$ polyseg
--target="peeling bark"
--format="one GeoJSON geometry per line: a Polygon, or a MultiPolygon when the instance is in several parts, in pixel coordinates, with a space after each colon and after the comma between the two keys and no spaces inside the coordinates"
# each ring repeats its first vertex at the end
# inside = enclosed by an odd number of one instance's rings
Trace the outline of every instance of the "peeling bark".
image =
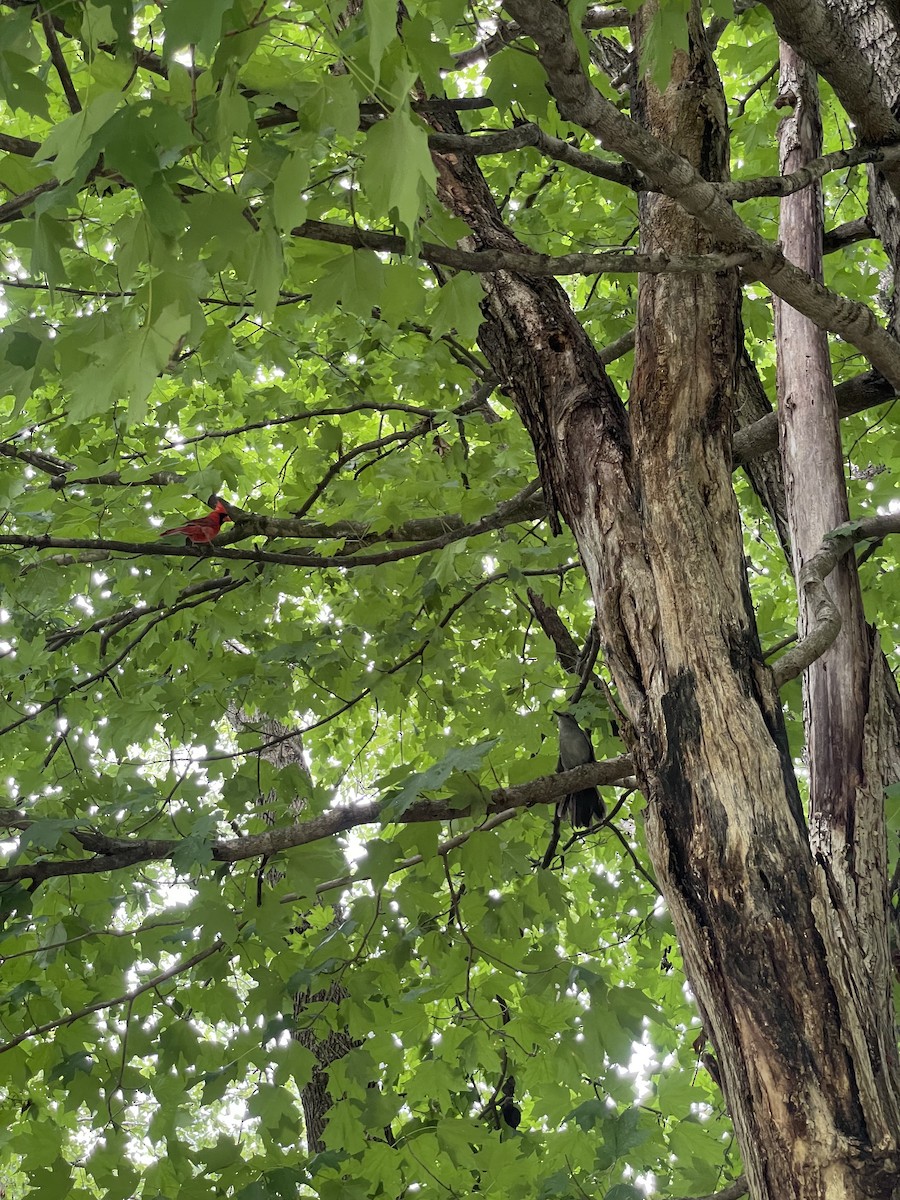
{"type": "MultiPolygon", "coordinates": [[[[634,374],[628,416],[561,290],[554,282],[501,272],[488,276],[480,342],[531,434],[548,503],[572,527],[591,583],[604,651],[631,726],[625,732],[648,803],[646,817],[649,851],[675,923],[694,991],[714,1043],[753,1196],[817,1200],[893,1196],[899,1171],[896,1099],[889,1057],[880,1033],[868,1044],[853,997],[864,961],[814,863],[773,680],[761,657],[745,575],[730,451],[741,349],[736,272],[691,277],[641,276],[634,374]]],[[[726,178],[727,148],[724,101],[695,7],[688,54],[675,55],[671,83],[663,95],[642,84],[635,107],[645,128],[708,181],[726,178]]],[[[567,115],[574,114],[586,91],[572,76],[578,60],[562,3],[507,0],[507,8],[533,39],[567,115]]],[[[474,159],[436,153],[440,198],[468,224],[477,249],[518,245],[503,224],[474,159]]],[[[708,252],[720,233],[663,195],[645,195],[641,203],[642,249],[682,253],[708,252]]],[[[651,16],[645,4],[637,38],[651,16]]]]}
{"type": "MultiPolygon", "coordinates": [[[[894,0],[824,0],[825,5],[842,24],[879,80],[884,99],[896,114],[900,97],[900,5],[894,0]]],[[[897,195],[894,176],[888,177],[873,165],[868,170],[869,194],[869,221],[887,253],[891,266],[883,279],[882,300],[889,319],[889,327],[896,336],[900,328],[900,204],[897,195]]]]}
{"type": "MultiPolygon", "coordinates": [[[[859,960],[854,989],[839,994],[845,1028],[853,1031],[859,1063],[866,1062],[865,1037],[880,1043],[876,1061],[885,1067],[883,1080],[868,1079],[870,1109],[888,1112],[896,1102],[898,1067],[894,1042],[888,942],[887,852],[880,753],[876,740],[883,722],[865,738],[869,704],[883,704],[886,696],[869,692],[872,664],[855,559],[845,554],[830,577],[829,589],[841,621],[841,632],[829,650],[810,666],[804,675],[804,713],[810,768],[810,841],[822,875],[822,889],[830,908],[823,909],[823,937],[840,971],[843,949],[834,941],[854,943],[859,960]]],[[[775,315],[781,447],[795,576],[799,581],[804,563],[818,550],[826,533],[850,519],[827,337],[810,320],[777,301],[775,315]]],[[[778,104],[792,110],[779,127],[781,169],[786,175],[821,153],[822,138],[815,75],[795,52],[783,42],[778,104]]],[[[787,257],[821,279],[823,217],[821,188],[816,185],[781,201],[780,236],[787,257]]],[[[799,592],[801,637],[814,619],[804,589],[799,592]]],[[[897,743],[894,729],[888,744],[897,743]]]]}

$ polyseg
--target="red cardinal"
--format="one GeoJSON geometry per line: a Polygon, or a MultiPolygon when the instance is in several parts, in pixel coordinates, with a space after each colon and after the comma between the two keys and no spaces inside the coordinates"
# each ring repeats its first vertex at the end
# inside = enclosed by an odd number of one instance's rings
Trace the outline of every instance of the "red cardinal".
{"type": "Polygon", "coordinates": [[[220,532],[222,524],[232,520],[221,501],[217,501],[216,505],[208,515],[189,521],[180,526],[161,532],[160,537],[183,535],[186,540],[186,544],[201,544],[210,543],[220,532]]]}

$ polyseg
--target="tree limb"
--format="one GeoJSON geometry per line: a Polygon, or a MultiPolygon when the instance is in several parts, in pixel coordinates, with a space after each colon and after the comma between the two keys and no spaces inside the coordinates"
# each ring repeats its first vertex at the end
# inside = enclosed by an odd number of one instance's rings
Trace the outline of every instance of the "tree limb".
{"type": "MultiPolygon", "coordinates": [[[[409,558],[441,549],[452,542],[490,532],[510,522],[510,514],[520,512],[515,506],[522,503],[521,497],[515,497],[480,519],[448,530],[415,544],[367,554],[357,554],[352,546],[337,554],[321,555],[310,552],[277,552],[256,547],[238,549],[224,541],[201,546],[193,545],[177,546],[154,541],[130,542],[102,539],[56,538],[49,535],[0,534],[0,546],[13,546],[41,551],[49,549],[62,550],[104,551],[134,555],[270,563],[288,566],[345,569],[377,565],[409,558]]],[[[282,537],[295,535],[287,534],[292,519],[248,516],[235,522],[235,531],[224,536],[232,541],[251,536],[282,537]]],[[[538,519],[541,514],[535,504],[514,520],[538,519]]],[[[308,536],[308,526],[299,524],[305,531],[295,536],[308,536]]]]}
{"type": "MultiPolygon", "coordinates": [[[[0,869],[0,884],[28,880],[37,884],[54,877],[105,873],[146,862],[168,860],[177,853],[182,840],[135,839],[111,837],[91,831],[76,830],[71,834],[94,858],[80,860],[47,860],[0,869]]],[[[265,857],[330,837],[353,828],[382,822],[382,803],[370,801],[334,809],[293,825],[271,828],[260,834],[213,842],[210,849],[213,861],[232,863],[252,858],[265,857]]],[[[630,757],[622,756],[601,762],[585,764],[570,771],[548,775],[514,787],[496,789],[487,794],[486,812],[488,816],[537,804],[554,803],[562,796],[590,785],[605,786],[616,784],[631,775],[633,768],[630,757]]],[[[417,800],[389,823],[402,824],[456,820],[474,815],[472,806],[461,807],[446,801],[417,800]]],[[[17,811],[14,825],[21,829],[23,820],[17,811]]]]}
{"type": "Polygon", "coordinates": [[[828,289],[788,262],[778,246],[761,237],[744,223],[718,189],[684,159],[623,114],[595,89],[586,75],[571,30],[567,11],[553,0],[507,0],[507,11],[521,24],[538,46],[538,53],[561,114],[601,139],[605,148],[624,157],[729,248],[750,250],[755,256],[753,275],[805,316],[856,346],[885,377],[900,388],[900,344],[883,329],[872,310],[828,289]]]}
{"type": "MultiPolygon", "coordinates": [[[[625,250],[599,253],[581,252],[557,256],[540,254],[529,250],[518,251],[495,249],[471,251],[426,242],[417,250],[418,257],[434,264],[477,273],[509,271],[528,277],[602,274],[607,273],[716,273],[736,267],[752,266],[754,278],[758,272],[755,252],[748,250],[720,252],[674,258],[659,250],[644,254],[625,250]]],[[[397,235],[326,222],[309,220],[291,231],[291,236],[384,253],[404,254],[409,252],[409,245],[405,239],[397,235]]],[[[768,248],[770,243],[759,241],[768,248]]]]}
{"type": "Polygon", "coordinates": [[[760,177],[721,183],[714,185],[724,198],[734,201],[743,201],[763,197],[786,197],[797,193],[834,171],[864,164],[872,164],[888,167],[900,165],[900,146],[893,145],[885,147],[855,147],[826,154],[814,159],[795,171],[781,176],[760,177]]]}
{"type": "Polygon", "coordinates": [[[189,970],[225,947],[224,939],[219,938],[209,946],[189,958],[176,964],[120,996],[107,1000],[96,1001],[63,1017],[33,1027],[0,1044],[0,1054],[11,1050],[26,1040],[74,1023],[84,1017],[122,1003],[131,1003],[145,992],[154,990],[167,981],[189,970]]]}
{"type": "Polygon", "coordinates": [[[808,666],[828,650],[840,631],[841,619],[838,610],[823,582],[844,555],[860,542],[880,539],[892,533],[900,533],[900,513],[893,513],[850,522],[828,533],[818,550],[802,567],[798,581],[798,590],[805,594],[811,618],[809,632],[789,651],[772,666],[773,676],[779,688],[802,673],[808,666]]]}

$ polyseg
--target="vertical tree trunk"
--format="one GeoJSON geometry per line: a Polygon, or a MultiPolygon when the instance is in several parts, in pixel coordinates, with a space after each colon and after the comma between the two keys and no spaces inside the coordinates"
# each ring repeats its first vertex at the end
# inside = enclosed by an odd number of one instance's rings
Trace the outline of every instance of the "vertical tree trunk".
{"type": "MultiPolygon", "coordinates": [[[[482,344],[531,433],[549,506],[559,508],[575,534],[594,594],[604,651],[632,726],[628,734],[647,798],[648,846],[681,941],[690,979],[716,1047],[753,1195],[823,1200],[892,1196],[898,1173],[896,1093],[882,1033],[868,1046],[848,1020],[853,981],[864,967],[857,942],[840,938],[848,916],[816,872],[774,686],[761,658],[745,576],[739,519],[731,481],[730,447],[739,350],[738,283],[735,274],[641,278],[635,371],[628,419],[558,285],[501,272],[488,277],[482,344]]],[[[695,5],[690,18],[690,52],[677,54],[666,93],[642,84],[636,106],[645,126],[713,180],[726,177],[727,149],[724,101],[695,5]]],[[[556,0],[507,0],[506,8],[531,36],[564,96],[577,96],[581,66],[566,6],[556,0]]],[[[477,247],[513,246],[474,162],[461,155],[437,155],[443,201],[468,223],[477,247]]],[[[642,246],[679,256],[711,250],[707,234],[670,199],[647,195],[641,206],[642,246]]],[[[652,17],[644,5],[637,36],[652,17]]]]}
{"type": "MultiPolygon", "coordinates": [[[[827,532],[849,520],[849,515],[827,336],[805,316],[774,298],[780,438],[795,577],[799,579],[803,563],[815,553],[827,532]]],[[[816,827],[836,823],[844,828],[863,777],[862,750],[868,658],[860,591],[854,561],[848,556],[837,565],[828,583],[842,618],[842,632],[830,650],[806,671],[804,689],[811,781],[811,822],[814,841],[824,839],[823,848],[830,854],[826,833],[816,827]]],[[[786,43],[782,43],[778,106],[793,109],[779,127],[781,172],[790,173],[821,153],[822,143],[815,75],[786,43]]],[[[822,279],[822,189],[818,183],[781,200],[780,240],[788,258],[817,278],[822,279]]],[[[807,600],[800,592],[800,634],[812,623],[807,600]]]]}
{"type": "MultiPolygon", "coordinates": [[[[896,1081],[889,965],[887,852],[878,732],[866,729],[870,698],[876,706],[883,697],[883,686],[869,690],[872,667],[880,667],[880,654],[873,654],[865,624],[855,560],[848,555],[836,566],[828,585],[842,620],[841,632],[832,647],[807,670],[804,679],[804,714],[810,770],[810,840],[817,861],[844,921],[840,936],[858,938],[864,971],[856,982],[860,1001],[843,1003],[846,1026],[885,1040],[881,1051],[896,1081]]],[[[776,298],[775,313],[780,438],[795,578],[827,533],[850,519],[827,335],[806,318],[776,298]]],[[[782,42],[778,106],[793,109],[779,127],[781,173],[794,172],[823,151],[815,74],[789,46],[782,42]]],[[[819,183],[781,200],[780,239],[787,257],[818,279],[822,278],[823,207],[819,183]]],[[[799,593],[800,629],[803,633],[816,617],[802,588],[799,593]]]]}
{"type": "MultiPolygon", "coordinates": [[[[897,21],[900,5],[894,0],[823,0],[824,4],[839,18],[851,37],[875,69],[884,95],[895,111],[900,93],[900,28],[897,21]]],[[[896,336],[900,327],[900,202],[891,186],[876,165],[867,168],[869,187],[869,220],[888,257],[890,265],[883,281],[882,299],[889,317],[889,326],[896,336]]]]}

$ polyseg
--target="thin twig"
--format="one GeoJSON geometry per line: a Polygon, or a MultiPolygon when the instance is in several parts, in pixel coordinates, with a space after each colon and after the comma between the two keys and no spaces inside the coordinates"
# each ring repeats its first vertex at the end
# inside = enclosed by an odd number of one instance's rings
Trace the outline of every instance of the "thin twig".
{"type": "Polygon", "coordinates": [[[26,1040],[72,1024],[86,1016],[109,1008],[119,1004],[132,1004],[140,995],[157,988],[162,984],[192,968],[222,949],[225,944],[224,939],[219,938],[208,947],[198,952],[190,958],[174,965],[135,988],[117,997],[96,1001],[68,1015],[25,1030],[8,1041],[0,1044],[0,1054],[11,1050],[26,1040]]]}
{"type": "Polygon", "coordinates": [[[45,10],[39,3],[37,10],[39,14],[51,60],[59,78],[72,115],[82,111],[82,106],[76,91],[64,56],[59,42],[52,18],[45,10]]]}

